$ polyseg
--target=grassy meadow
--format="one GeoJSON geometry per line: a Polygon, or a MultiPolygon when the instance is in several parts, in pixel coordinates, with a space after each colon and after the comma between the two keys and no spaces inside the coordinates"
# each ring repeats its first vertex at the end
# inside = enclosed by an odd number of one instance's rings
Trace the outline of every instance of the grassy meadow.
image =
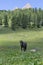
{"type": "Polygon", "coordinates": [[[0,65],[43,65],[43,27],[40,31],[40,29],[38,30],[27,30],[29,29],[25,30],[24,29],[13,31],[12,30],[7,28],[2,28],[4,29],[0,29],[0,65]],[[20,40],[23,40],[27,42],[27,51],[25,52],[22,51],[21,53],[20,46],[20,42],[19,44],[20,40]],[[32,49],[36,49],[36,52],[31,52],[30,50],[32,49]]]}

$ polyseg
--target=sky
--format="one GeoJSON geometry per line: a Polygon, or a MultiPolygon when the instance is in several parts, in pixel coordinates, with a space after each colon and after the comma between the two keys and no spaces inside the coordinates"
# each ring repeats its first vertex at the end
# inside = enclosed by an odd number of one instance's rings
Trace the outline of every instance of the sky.
{"type": "Polygon", "coordinates": [[[0,10],[12,10],[16,8],[16,7],[20,8],[24,7],[28,2],[32,7],[33,8],[39,8],[43,9],[43,0],[0,0],[0,10]]]}

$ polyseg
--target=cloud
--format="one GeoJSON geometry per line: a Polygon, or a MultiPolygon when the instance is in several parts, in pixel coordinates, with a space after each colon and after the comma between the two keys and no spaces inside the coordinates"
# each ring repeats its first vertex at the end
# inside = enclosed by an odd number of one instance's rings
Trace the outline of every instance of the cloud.
{"type": "Polygon", "coordinates": [[[32,6],[28,3],[21,9],[25,9],[32,8],[32,6]]]}
{"type": "Polygon", "coordinates": [[[15,7],[15,9],[18,9],[18,7],[15,7]]]}

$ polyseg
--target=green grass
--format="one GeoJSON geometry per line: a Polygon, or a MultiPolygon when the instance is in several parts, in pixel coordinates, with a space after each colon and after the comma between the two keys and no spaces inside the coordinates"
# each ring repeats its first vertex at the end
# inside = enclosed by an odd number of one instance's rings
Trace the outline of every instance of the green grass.
{"type": "Polygon", "coordinates": [[[20,49],[14,48],[15,49],[9,48],[4,49],[6,48],[4,48],[0,50],[0,65],[43,65],[41,57],[39,52],[31,53],[33,52],[26,52],[28,51],[24,52],[21,52],[20,49]],[[19,50],[19,51],[18,52],[18,50],[19,50]]]}
{"type": "Polygon", "coordinates": [[[1,28],[0,37],[0,65],[43,65],[43,30],[38,30],[40,31],[36,30],[37,31],[33,30],[24,30],[22,29],[18,31],[17,30],[15,31],[11,31],[13,30],[6,28],[8,29],[4,28],[3,27],[3,31],[1,28]],[[27,46],[27,51],[25,52],[22,51],[21,53],[20,49],[20,45],[19,41],[22,40],[23,40],[27,42],[28,48],[27,46]],[[35,49],[38,50],[34,53],[35,52],[30,52],[31,49],[35,49]]]}

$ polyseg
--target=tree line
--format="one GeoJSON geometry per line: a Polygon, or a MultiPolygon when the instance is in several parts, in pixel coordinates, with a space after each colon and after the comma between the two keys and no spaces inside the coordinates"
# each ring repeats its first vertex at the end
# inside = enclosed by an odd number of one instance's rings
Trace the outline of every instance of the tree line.
{"type": "Polygon", "coordinates": [[[24,28],[22,29],[30,28],[39,28],[43,26],[43,11],[40,7],[39,9],[35,8],[32,8],[28,9],[20,9],[10,10],[6,11],[8,10],[0,10],[0,25],[4,26],[5,27],[9,27],[13,30],[15,30],[17,28],[24,28]]]}

